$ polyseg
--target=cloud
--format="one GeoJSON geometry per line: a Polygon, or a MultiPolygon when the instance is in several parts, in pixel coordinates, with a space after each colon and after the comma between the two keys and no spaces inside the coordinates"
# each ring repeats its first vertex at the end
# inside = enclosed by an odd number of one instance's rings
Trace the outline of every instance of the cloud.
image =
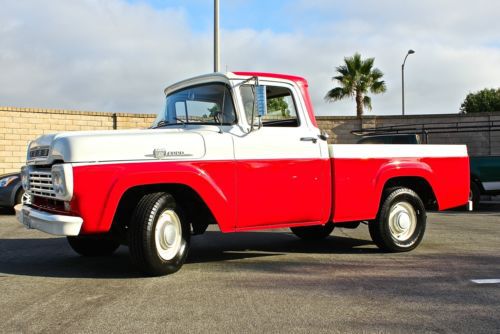
{"type": "MultiPolygon", "coordinates": [[[[500,21],[496,17],[500,7],[495,0],[458,3],[454,1],[357,1],[345,2],[327,0],[309,1],[301,0],[293,2],[280,2],[280,7],[269,11],[281,22],[278,29],[273,29],[272,19],[266,18],[270,28],[223,29],[221,34],[222,48],[222,69],[280,72],[302,75],[309,80],[316,113],[322,115],[355,115],[354,102],[324,103],[323,96],[334,85],[331,81],[335,67],[341,64],[344,58],[358,51],[365,57],[376,57],[375,65],[385,73],[388,93],[373,97],[374,114],[398,114],[401,109],[401,63],[407,50],[412,47],[417,53],[409,57],[405,70],[407,113],[455,113],[468,92],[500,85],[500,21]],[[284,29],[284,22],[290,22],[289,29],[284,29]]],[[[0,18],[0,105],[81,109],[85,110],[154,113],[162,108],[164,87],[179,80],[212,71],[212,32],[194,29],[186,8],[181,6],[169,7],[148,6],[146,1],[98,0],[67,1],[53,0],[49,6],[36,0],[14,1],[1,1],[0,18]]],[[[231,27],[235,27],[239,8],[249,8],[248,0],[230,5],[231,27]]]]}

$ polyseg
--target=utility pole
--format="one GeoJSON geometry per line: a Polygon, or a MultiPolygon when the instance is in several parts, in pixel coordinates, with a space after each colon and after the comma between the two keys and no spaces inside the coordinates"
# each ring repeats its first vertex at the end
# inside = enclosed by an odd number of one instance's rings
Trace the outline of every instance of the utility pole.
{"type": "Polygon", "coordinates": [[[220,70],[220,52],[219,45],[220,41],[219,34],[219,0],[214,0],[214,72],[219,72],[220,70]]]}

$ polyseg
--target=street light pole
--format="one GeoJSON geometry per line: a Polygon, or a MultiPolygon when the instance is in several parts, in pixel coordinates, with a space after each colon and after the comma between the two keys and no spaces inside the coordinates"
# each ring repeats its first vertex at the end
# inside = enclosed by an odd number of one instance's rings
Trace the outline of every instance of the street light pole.
{"type": "Polygon", "coordinates": [[[405,57],[401,68],[402,70],[402,114],[404,117],[405,113],[405,101],[404,84],[404,68],[407,57],[411,54],[414,54],[415,52],[414,50],[410,49],[407,53],[405,57]]]}
{"type": "Polygon", "coordinates": [[[219,72],[220,68],[220,58],[219,41],[220,43],[219,34],[219,0],[214,0],[214,72],[219,72]]]}

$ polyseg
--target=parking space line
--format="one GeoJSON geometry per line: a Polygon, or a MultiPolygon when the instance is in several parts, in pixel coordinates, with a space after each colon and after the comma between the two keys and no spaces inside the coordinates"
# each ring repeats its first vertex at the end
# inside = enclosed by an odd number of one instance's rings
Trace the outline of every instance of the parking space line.
{"type": "Polygon", "coordinates": [[[471,279],[470,281],[477,284],[498,284],[500,283],[500,279],[471,279]]]}

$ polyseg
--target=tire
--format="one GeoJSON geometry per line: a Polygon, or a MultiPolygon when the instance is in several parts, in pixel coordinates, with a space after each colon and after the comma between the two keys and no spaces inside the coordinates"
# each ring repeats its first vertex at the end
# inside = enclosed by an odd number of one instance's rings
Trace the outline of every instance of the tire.
{"type": "Polygon", "coordinates": [[[477,183],[477,182],[471,180],[470,185],[470,187],[469,200],[472,201],[473,205],[473,211],[477,210],[478,207],[480,202],[480,198],[481,192],[480,187],[477,183]]]}
{"type": "Polygon", "coordinates": [[[137,205],[134,211],[128,231],[129,246],[131,258],[134,264],[140,268],[146,274],[153,276],[165,275],[174,273],[180,269],[184,263],[187,257],[189,248],[191,231],[190,226],[185,219],[179,206],[177,205],[173,196],[167,193],[153,193],[144,196],[137,205]]]}
{"type": "Polygon", "coordinates": [[[390,252],[404,252],[409,251],[417,247],[421,242],[425,232],[426,224],[426,212],[423,202],[413,190],[406,188],[392,188],[387,191],[376,219],[369,222],[369,231],[373,241],[380,249],[390,252]]]}
{"type": "Polygon", "coordinates": [[[24,189],[21,187],[17,192],[15,197],[15,201],[14,205],[15,205],[23,203],[23,197],[25,193],[24,189]]]}
{"type": "Polygon", "coordinates": [[[304,240],[310,241],[319,240],[323,239],[329,236],[335,227],[333,223],[328,223],[324,225],[307,226],[301,227],[294,227],[290,228],[293,234],[300,238],[304,240]]]}
{"type": "Polygon", "coordinates": [[[120,243],[110,235],[106,234],[107,235],[83,236],[68,236],[67,239],[69,244],[74,251],[83,256],[91,257],[102,256],[108,256],[113,254],[120,245],[120,243]]]}

